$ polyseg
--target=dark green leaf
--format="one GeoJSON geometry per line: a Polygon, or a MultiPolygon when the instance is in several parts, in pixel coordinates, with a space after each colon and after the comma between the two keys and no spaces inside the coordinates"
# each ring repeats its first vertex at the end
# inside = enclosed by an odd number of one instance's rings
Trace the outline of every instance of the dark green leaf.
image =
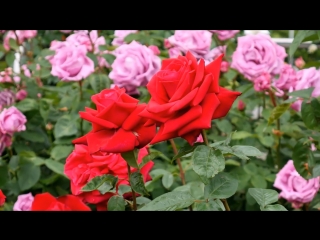
{"type": "Polygon", "coordinates": [[[7,53],[5,57],[5,60],[8,66],[9,67],[11,67],[12,69],[15,58],[15,52],[11,51],[7,53]]]}
{"type": "Polygon", "coordinates": [[[252,146],[246,146],[238,145],[234,145],[233,147],[232,145],[232,150],[233,148],[234,152],[242,152],[245,156],[249,156],[260,157],[262,154],[262,152],[258,149],[252,146]]]}
{"type": "Polygon", "coordinates": [[[43,58],[44,57],[50,56],[55,54],[55,51],[53,51],[49,49],[43,49],[40,54],[43,58]]]}
{"type": "Polygon", "coordinates": [[[139,196],[141,197],[137,197],[136,199],[136,203],[139,205],[146,204],[150,202],[151,202],[151,200],[145,197],[139,196]]]}
{"type": "Polygon", "coordinates": [[[310,156],[309,153],[311,151],[309,145],[307,144],[305,144],[305,139],[299,139],[293,149],[292,156],[292,160],[293,158],[294,165],[297,171],[302,177],[307,178],[309,174],[309,173],[306,168],[306,163],[307,165],[310,156]]]}
{"type": "Polygon", "coordinates": [[[52,159],[49,159],[45,160],[45,165],[51,170],[56,173],[60,175],[65,176],[64,173],[64,164],[61,163],[53,160],[52,159]]]}
{"type": "Polygon", "coordinates": [[[126,185],[119,185],[118,190],[118,194],[120,195],[124,195],[122,194],[128,193],[132,191],[130,186],[126,185]]]}
{"type": "Polygon", "coordinates": [[[95,177],[88,182],[81,190],[84,192],[90,192],[96,190],[97,190],[102,194],[104,194],[114,188],[118,180],[118,178],[114,176],[109,174],[105,174],[105,175],[95,177]]]}
{"type": "Polygon", "coordinates": [[[281,104],[275,107],[272,111],[270,116],[268,120],[268,125],[272,124],[275,120],[279,119],[280,116],[290,108],[291,104],[287,103],[282,103],[284,104],[281,104]]]}
{"type": "Polygon", "coordinates": [[[289,48],[289,55],[292,56],[303,41],[309,32],[311,30],[299,30],[295,37],[294,38],[294,39],[289,48]]]}
{"type": "Polygon", "coordinates": [[[228,198],[235,194],[237,190],[238,186],[238,180],[231,175],[231,174],[223,172],[219,172],[216,176],[209,180],[209,184],[205,186],[204,190],[204,194],[205,198],[214,198],[223,199],[228,198]]]}
{"type": "Polygon", "coordinates": [[[127,152],[125,152],[121,153],[122,158],[132,167],[137,168],[139,168],[137,161],[137,149],[134,149],[134,150],[127,152]]]}
{"type": "Polygon", "coordinates": [[[215,200],[211,199],[210,198],[208,202],[196,202],[195,201],[193,210],[196,211],[225,211],[225,209],[223,203],[218,199],[215,200]]]}
{"type": "Polygon", "coordinates": [[[253,188],[249,188],[248,191],[251,196],[255,199],[260,206],[260,207],[265,208],[265,206],[278,201],[278,192],[274,190],[269,189],[253,188]]]}
{"type": "Polygon", "coordinates": [[[55,138],[61,138],[63,137],[76,135],[78,131],[77,126],[71,116],[72,115],[63,115],[63,116],[59,118],[55,125],[54,130],[54,134],[55,138]]]}
{"type": "Polygon", "coordinates": [[[215,121],[215,123],[220,131],[224,133],[231,133],[232,129],[232,125],[231,124],[228,120],[224,119],[220,120],[215,121]]]}
{"type": "Polygon", "coordinates": [[[138,193],[142,195],[146,195],[148,196],[149,194],[146,188],[145,187],[142,174],[138,172],[135,172],[130,175],[130,184],[133,190],[138,193]]]}
{"type": "Polygon", "coordinates": [[[258,171],[258,169],[256,165],[253,163],[251,162],[245,165],[244,166],[243,168],[245,172],[251,175],[256,175],[258,171]]]}
{"type": "Polygon", "coordinates": [[[272,205],[268,205],[263,208],[261,208],[261,211],[288,211],[285,207],[279,204],[276,204],[272,205]]]}
{"type": "Polygon", "coordinates": [[[9,44],[11,49],[16,50],[19,48],[19,45],[18,45],[16,40],[12,38],[9,39],[9,44]]]}
{"type": "Polygon", "coordinates": [[[312,130],[320,130],[320,105],[319,101],[315,98],[314,97],[311,101],[311,103],[309,103],[305,101],[302,103],[301,110],[301,115],[302,119],[306,126],[308,128],[312,130]]]}
{"type": "Polygon", "coordinates": [[[25,99],[19,102],[15,105],[20,111],[24,113],[25,112],[33,110],[37,110],[39,107],[37,101],[34,99],[29,98],[25,98],[25,99]]]}
{"type": "Polygon", "coordinates": [[[263,189],[267,187],[267,183],[264,177],[259,175],[254,175],[252,176],[250,181],[253,186],[253,187],[257,188],[261,188],[263,189]]]}
{"type": "Polygon", "coordinates": [[[41,79],[45,79],[49,77],[50,75],[51,77],[51,69],[45,68],[41,68],[40,73],[40,77],[41,79]]]}
{"type": "Polygon", "coordinates": [[[320,176],[320,165],[318,164],[314,166],[312,170],[312,178],[316,178],[316,177],[320,176]]]}
{"type": "Polygon", "coordinates": [[[58,145],[53,148],[52,147],[51,154],[51,158],[58,161],[63,159],[67,158],[69,154],[73,151],[74,147],[71,145],[58,145]]]}
{"type": "Polygon", "coordinates": [[[296,97],[307,99],[309,99],[310,98],[312,93],[315,88],[313,87],[311,87],[311,88],[299,90],[297,91],[290,92],[286,95],[296,97]]]}
{"type": "Polygon", "coordinates": [[[162,155],[164,155],[160,152],[151,152],[151,153],[144,157],[142,159],[141,163],[139,165],[140,169],[146,164],[150,161],[162,155]]]}
{"type": "Polygon", "coordinates": [[[193,204],[194,200],[195,200],[191,194],[187,192],[175,191],[176,192],[172,192],[166,193],[156,198],[138,210],[139,211],[174,211],[180,209],[186,208],[193,204]]]}
{"type": "Polygon", "coordinates": [[[176,158],[180,158],[194,151],[195,148],[201,145],[205,145],[202,143],[196,143],[192,146],[189,146],[191,145],[187,143],[186,145],[179,149],[179,151],[177,155],[172,158],[172,161],[178,159],[176,158]]]}
{"type": "Polygon", "coordinates": [[[88,77],[88,79],[90,84],[95,93],[100,93],[101,91],[110,87],[110,81],[107,75],[103,74],[93,74],[88,77]]]}
{"type": "Polygon", "coordinates": [[[102,54],[101,56],[107,61],[110,66],[111,66],[115,59],[116,58],[115,55],[111,54],[102,54]]]}
{"type": "Polygon", "coordinates": [[[9,179],[8,168],[8,166],[4,165],[6,166],[0,166],[0,189],[6,184],[9,179]]]}
{"type": "Polygon", "coordinates": [[[201,146],[197,146],[193,153],[192,157],[193,165],[193,169],[199,176],[202,181],[206,184],[208,184],[210,178],[214,177],[216,174],[224,170],[225,166],[225,160],[220,150],[213,150],[213,149],[209,147],[204,145],[199,145],[201,146]]]}
{"type": "Polygon", "coordinates": [[[25,162],[27,163],[22,164],[18,170],[17,173],[19,188],[20,186],[21,191],[24,191],[29,189],[35,185],[38,181],[40,178],[41,173],[40,168],[41,167],[37,166],[30,162],[31,163],[25,162]]]}
{"type": "Polygon", "coordinates": [[[87,55],[94,63],[95,68],[97,65],[98,67],[98,60],[96,55],[90,52],[87,52],[87,55]]]}
{"type": "Polygon", "coordinates": [[[113,196],[108,200],[107,207],[108,211],[125,211],[125,207],[126,203],[124,199],[122,198],[124,197],[118,196],[113,196]]]}

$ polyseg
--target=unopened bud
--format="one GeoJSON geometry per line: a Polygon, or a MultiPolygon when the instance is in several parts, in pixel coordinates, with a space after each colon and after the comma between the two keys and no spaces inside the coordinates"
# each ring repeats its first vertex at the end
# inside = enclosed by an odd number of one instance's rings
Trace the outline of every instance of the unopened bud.
{"type": "Polygon", "coordinates": [[[311,44],[308,48],[308,53],[312,54],[313,53],[317,50],[317,45],[313,44],[311,44]]]}

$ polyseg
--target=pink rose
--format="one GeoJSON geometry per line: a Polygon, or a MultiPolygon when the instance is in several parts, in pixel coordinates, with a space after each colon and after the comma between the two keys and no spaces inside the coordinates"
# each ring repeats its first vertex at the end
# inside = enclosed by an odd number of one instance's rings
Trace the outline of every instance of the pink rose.
{"type": "Polygon", "coordinates": [[[279,74],[284,60],[287,55],[284,47],[278,45],[273,41],[269,35],[261,34],[255,35],[249,35],[238,38],[238,44],[236,49],[232,57],[232,62],[231,67],[237,70],[244,75],[247,79],[252,81],[258,77],[262,74],[266,72],[272,75],[279,74]]]}
{"type": "Polygon", "coordinates": [[[281,190],[280,195],[279,193],[279,198],[283,198],[292,203],[294,208],[300,208],[304,203],[308,203],[312,201],[314,197],[317,193],[319,189],[319,182],[320,178],[318,177],[307,180],[300,176],[296,170],[294,166],[293,160],[289,160],[285,166],[279,171],[277,175],[273,186],[281,190]]]}
{"type": "Polygon", "coordinates": [[[115,38],[113,40],[111,44],[114,46],[122,46],[120,45],[125,44],[124,39],[124,38],[130,34],[135,33],[139,32],[137,31],[139,30],[115,30],[114,33],[115,38]]]}
{"type": "Polygon", "coordinates": [[[68,34],[72,32],[72,30],[58,30],[63,33],[68,34]]]}
{"type": "Polygon", "coordinates": [[[269,90],[271,86],[271,77],[269,73],[263,73],[258,77],[254,79],[254,89],[259,92],[269,90]]]}
{"type": "Polygon", "coordinates": [[[159,55],[160,53],[160,51],[158,47],[154,45],[150,45],[149,48],[150,49],[154,52],[155,55],[159,55]]]}
{"type": "Polygon", "coordinates": [[[34,38],[37,34],[37,30],[17,30],[20,31],[23,36],[23,38],[27,39],[34,38]]]}
{"type": "Polygon", "coordinates": [[[56,51],[55,55],[49,57],[48,59],[52,65],[51,75],[59,77],[63,81],[80,81],[84,79],[94,72],[94,62],[86,55],[87,51],[86,47],[82,45],[77,45],[66,41],[64,44],[58,43],[54,44],[51,49],[56,51]]]}
{"type": "Polygon", "coordinates": [[[179,56],[180,55],[182,55],[180,50],[178,49],[180,48],[174,47],[173,47],[168,50],[169,58],[175,58],[179,56]]]}
{"type": "Polygon", "coordinates": [[[219,39],[219,40],[223,41],[234,37],[236,34],[240,32],[240,30],[208,30],[211,32],[217,34],[217,35],[219,39]]]}
{"type": "Polygon", "coordinates": [[[12,136],[8,134],[5,134],[0,131],[0,157],[6,147],[10,147],[12,144],[12,136]]]}
{"type": "Polygon", "coordinates": [[[76,45],[81,45],[85,46],[88,51],[91,52],[92,50],[92,46],[94,46],[94,53],[98,53],[99,51],[99,46],[101,45],[105,45],[106,43],[104,36],[98,37],[98,31],[96,30],[92,30],[89,35],[88,31],[84,30],[82,31],[78,31],[71,35],[66,38],[66,42],[70,42],[76,45]]]}
{"type": "Polygon", "coordinates": [[[3,45],[4,43],[4,48],[8,51],[10,50],[9,39],[11,38],[15,40],[18,36],[18,43],[21,44],[27,39],[35,37],[37,34],[37,30],[19,30],[11,31],[13,30],[9,31],[8,31],[7,35],[4,38],[3,45]]]}
{"type": "MultiPolygon", "coordinates": [[[[297,81],[295,85],[291,87],[290,86],[289,92],[306,89],[313,87],[315,88],[312,93],[311,95],[312,97],[316,97],[320,96],[320,72],[314,67],[310,67],[312,68],[303,69],[298,71],[297,74],[297,81]]],[[[302,100],[298,100],[295,102],[290,106],[295,110],[298,111],[302,110],[301,109],[302,100]]]]}
{"type": "Polygon", "coordinates": [[[26,98],[27,96],[27,91],[23,89],[19,90],[16,94],[16,99],[20,101],[26,98]]]}
{"type": "Polygon", "coordinates": [[[18,196],[17,200],[14,205],[13,207],[13,211],[31,211],[31,208],[34,198],[31,192],[27,194],[23,194],[18,196]]]}
{"type": "Polygon", "coordinates": [[[0,131],[5,134],[6,133],[11,134],[11,135],[16,132],[26,131],[26,127],[25,125],[27,121],[26,117],[16,108],[16,107],[12,106],[9,108],[4,108],[0,114],[0,131]]]}
{"type": "Polygon", "coordinates": [[[164,39],[164,47],[167,49],[171,48],[172,46],[169,41],[168,39],[164,39]]]}
{"type": "Polygon", "coordinates": [[[205,61],[205,63],[206,65],[210,63],[222,54],[225,54],[226,52],[226,48],[227,46],[225,45],[223,46],[219,46],[212,49],[203,57],[205,61]]]}
{"type": "Polygon", "coordinates": [[[295,60],[295,66],[300,69],[302,69],[304,67],[305,63],[305,62],[301,56],[295,60]]]}
{"type": "Polygon", "coordinates": [[[16,97],[14,92],[8,89],[3,89],[5,90],[0,91],[0,111],[3,107],[7,107],[13,105],[15,103],[16,97]]]}
{"type": "Polygon", "coordinates": [[[27,77],[31,77],[31,73],[29,69],[28,69],[26,64],[25,64],[21,66],[21,68],[23,71],[25,76],[27,77]]]}
{"type": "Polygon", "coordinates": [[[221,64],[221,69],[220,67],[221,72],[227,72],[229,68],[229,63],[226,61],[222,61],[221,64]]]}
{"type": "Polygon", "coordinates": [[[238,103],[237,108],[240,112],[241,111],[245,110],[246,105],[245,104],[242,100],[239,100],[238,103]]]}
{"type": "Polygon", "coordinates": [[[154,74],[160,69],[161,65],[161,59],[155,55],[153,51],[147,47],[133,40],[130,44],[124,44],[120,46],[113,52],[116,57],[112,65],[112,70],[108,76],[113,80],[115,85],[126,88],[128,94],[136,94],[136,88],[140,86],[146,86],[149,81],[154,74]]]}
{"type": "Polygon", "coordinates": [[[176,30],[173,36],[170,36],[168,39],[171,45],[178,48],[180,51],[186,54],[189,50],[196,58],[203,58],[210,50],[210,48],[212,40],[212,33],[206,30],[176,30]]]}
{"type": "Polygon", "coordinates": [[[278,89],[285,91],[289,90],[290,88],[295,86],[298,80],[297,77],[297,72],[293,69],[291,65],[287,64],[284,64],[281,69],[279,79],[274,81],[274,86],[278,89]]]}

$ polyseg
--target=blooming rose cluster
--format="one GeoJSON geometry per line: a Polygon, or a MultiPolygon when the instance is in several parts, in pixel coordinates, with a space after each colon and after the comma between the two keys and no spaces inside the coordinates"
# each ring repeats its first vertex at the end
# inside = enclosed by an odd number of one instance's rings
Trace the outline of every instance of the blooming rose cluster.
{"type": "Polygon", "coordinates": [[[279,195],[280,198],[283,198],[292,203],[292,208],[299,208],[305,203],[311,202],[319,190],[320,184],[319,186],[320,177],[318,177],[307,180],[300,176],[296,170],[294,166],[293,160],[289,160],[285,166],[278,172],[274,185],[277,188],[281,191],[279,195]]]}
{"type": "Polygon", "coordinates": [[[147,85],[153,75],[160,69],[161,65],[161,60],[156,54],[160,51],[153,46],[148,47],[139,43],[133,40],[130,44],[123,44],[113,51],[113,53],[116,57],[112,65],[111,64],[112,70],[109,75],[110,79],[112,79],[114,83],[112,86],[124,87],[129,95],[134,95],[139,94],[138,87],[147,85]]]}
{"type": "Polygon", "coordinates": [[[25,117],[16,107],[12,106],[11,107],[2,109],[0,113],[0,156],[6,147],[10,147],[12,143],[12,138],[14,133],[17,132],[25,131],[26,130],[26,126],[25,125],[27,121],[26,117],[25,117]]]}
{"type": "Polygon", "coordinates": [[[101,55],[110,52],[106,51],[101,52],[99,49],[99,46],[107,44],[103,36],[99,37],[97,30],[93,30],[89,32],[86,30],[79,30],[68,36],[65,41],[52,41],[49,49],[55,51],[55,55],[47,57],[47,58],[52,65],[52,69],[51,74],[58,77],[63,81],[80,81],[84,79],[94,72],[94,63],[87,55],[88,51],[98,55],[97,57],[100,67],[110,67],[106,60],[101,55]]]}
{"type": "Polygon", "coordinates": [[[32,38],[34,38],[37,34],[37,30],[10,30],[12,31],[8,31],[4,38],[3,43],[3,47],[4,45],[5,50],[9,51],[10,49],[10,39],[14,39],[15,40],[20,44],[21,44],[26,40],[32,38]]]}
{"type": "MultiPolygon", "coordinates": [[[[224,40],[234,37],[235,34],[221,33],[224,31],[229,31],[233,32],[234,31],[239,32],[239,30],[180,30],[176,30],[173,36],[171,36],[167,39],[165,39],[164,46],[170,50],[168,50],[170,58],[179,56],[180,55],[185,54],[189,51],[198,59],[203,58],[206,64],[208,64],[218,57],[221,53],[225,54],[226,46],[219,46],[210,50],[211,45],[212,41],[212,31],[221,31],[220,36],[224,36],[224,40]]],[[[222,61],[221,70],[223,72],[227,72],[229,65],[227,61],[222,61]]]]}

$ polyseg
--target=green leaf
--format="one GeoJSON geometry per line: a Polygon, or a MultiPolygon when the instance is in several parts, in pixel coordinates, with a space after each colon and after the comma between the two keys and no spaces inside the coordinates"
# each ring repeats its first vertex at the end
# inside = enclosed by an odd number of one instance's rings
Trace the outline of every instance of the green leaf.
{"type": "Polygon", "coordinates": [[[196,143],[192,146],[191,147],[189,143],[187,143],[187,144],[180,148],[178,154],[173,157],[172,160],[173,161],[177,159],[178,158],[180,158],[194,151],[195,148],[201,145],[205,145],[202,143],[196,143]]]}
{"type": "Polygon", "coordinates": [[[32,110],[36,110],[40,107],[39,106],[36,100],[34,99],[29,98],[25,98],[25,99],[21,101],[14,105],[22,112],[27,112],[32,110]]]}
{"type": "Polygon", "coordinates": [[[20,167],[17,172],[18,182],[21,192],[29,189],[32,187],[39,181],[41,173],[40,168],[41,167],[37,166],[30,162],[25,162],[24,164],[20,165],[20,167]]]}
{"type": "Polygon", "coordinates": [[[264,177],[263,177],[259,175],[255,175],[253,176],[252,176],[250,181],[253,186],[253,187],[257,188],[261,188],[263,189],[267,187],[267,183],[264,177]]]}
{"type": "Polygon", "coordinates": [[[2,51],[0,51],[0,59],[2,59],[2,57],[6,54],[2,51]]]}
{"type": "Polygon", "coordinates": [[[142,159],[141,164],[140,162],[139,167],[140,169],[146,164],[150,161],[162,155],[164,155],[160,152],[151,152],[151,153],[144,157],[142,159]]]}
{"type": "Polygon", "coordinates": [[[253,163],[251,162],[243,166],[244,171],[249,174],[252,175],[256,175],[258,171],[258,169],[256,165],[253,163]]]}
{"type": "Polygon", "coordinates": [[[162,178],[162,183],[165,188],[168,189],[171,187],[174,181],[174,176],[170,173],[168,174],[164,174],[162,178]]]}
{"type": "Polygon", "coordinates": [[[40,77],[41,79],[45,79],[49,77],[50,75],[51,77],[51,69],[45,68],[41,68],[40,73],[40,77]]]}
{"type": "Polygon", "coordinates": [[[96,190],[97,190],[102,194],[104,194],[115,188],[115,186],[118,180],[118,178],[110,174],[106,174],[104,175],[95,177],[88,182],[84,187],[82,187],[81,191],[86,192],[90,192],[96,190]]]}
{"type": "Polygon", "coordinates": [[[135,40],[139,41],[141,38],[141,34],[139,33],[131,33],[127,35],[124,39],[124,40],[126,43],[130,43],[131,41],[135,40]]]}
{"type": "Polygon", "coordinates": [[[61,138],[63,137],[76,135],[78,131],[77,126],[71,116],[72,115],[63,115],[63,116],[59,118],[54,127],[54,131],[53,131],[55,138],[61,138]]]}
{"type": "Polygon", "coordinates": [[[221,172],[216,175],[216,176],[209,180],[209,184],[205,186],[204,190],[204,194],[205,198],[216,198],[221,199],[228,198],[235,194],[237,190],[238,186],[238,180],[231,175],[231,174],[225,172],[221,172]]]}
{"type": "Polygon", "coordinates": [[[11,67],[12,69],[15,58],[15,52],[11,51],[7,53],[5,57],[5,60],[8,66],[9,67],[11,67]]]}
{"type": "Polygon", "coordinates": [[[316,178],[316,177],[320,176],[320,165],[318,164],[317,164],[313,167],[312,172],[312,178],[316,178]]]}
{"type": "Polygon", "coordinates": [[[254,135],[250,133],[245,131],[236,131],[238,132],[234,132],[232,135],[232,140],[239,140],[251,137],[254,135]]]}
{"type": "Polygon", "coordinates": [[[152,201],[148,198],[140,196],[141,197],[137,197],[136,199],[136,203],[139,205],[146,204],[152,201]]]}
{"type": "Polygon", "coordinates": [[[225,209],[221,200],[217,199],[215,200],[211,199],[207,202],[195,202],[194,205],[193,210],[196,211],[225,211],[225,209]]]}
{"type": "Polygon", "coordinates": [[[199,145],[201,146],[197,146],[193,153],[192,157],[193,165],[193,170],[198,174],[200,178],[205,184],[209,184],[209,179],[213,177],[218,173],[224,170],[225,166],[225,160],[220,150],[213,150],[213,149],[209,147],[204,145],[199,145]]]}
{"type": "Polygon", "coordinates": [[[65,176],[64,173],[64,164],[61,163],[53,160],[52,159],[49,159],[45,160],[45,165],[51,170],[56,173],[60,175],[65,176]]]}
{"type": "Polygon", "coordinates": [[[232,159],[229,159],[225,161],[225,165],[228,166],[226,165],[233,166],[238,166],[238,168],[241,164],[237,161],[232,159]]]}
{"type": "Polygon", "coordinates": [[[308,99],[310,98],[312,93],[315,88],[313,87],[309,87],[311,88],[305,89],[300,90],[287,93],[288,96],[298,97],[301,98],[308,99]]]}
{"type": "Polygon", "coordinates": [[[269,182],[274,183],[274,182],[276,178],[276,174],[270,174],[266,176],[265,179],[269,182]]]}
{"type": "Polygon", "coordinates": [[[44,58],[48,56],[54,55],[55,53],[56,52],[49,49],[44,49],[40,52],[40,56],[42,56],[44,58]]]}
{"type": "Polygon", "coordinates": [[[8,168],[8,166],[4,165],[5,166],[0,166],[0,189],[6,184],[9,179],[8,168]]]}
{"type": "Polygon", "coordinates": [[[110,66],[112,65],[116,57],[114,56],[116,55],[110,54],[102,54],[101,56],[105,59],[110,66]]]}
{"type": "Polygon", "coordinates": [[[242,152],[245,156],[249,156],[258,157],[262,155],[262,152],[258,149],[252,146],[235,145],[231,147],[233,148],[232,149],[236,152],[242,152]]]}
{"type": "Polygon", "coordinates": [[[98,62],[97,56],[93,53],[91,52],[87,52],[87,56],[94,62],[94,65],[95,67],[99,65],[98,62]]]}
{"type": "Polygon", "coordinates": [[[126,193],[132,192],[131,187],[127,185],[119,185],[118,188],[118,194],[121,195],[125,194],[126,193]]]}
{"type": "Polygon", "coordinates": [[[112,196],[108,201],[107,206],[107,210],[110,211],[125,211],[125,207],[126,203],[124,199],[122,198],[124,197],[118,196],[112,196]]]}
{"type": "MultiPolygon", "coordinates": [[[[309,153],[311,151],[309,146],[307,144],[303,144],[305,143],[305,138],[304,140],[303,138],[298,140],[293,149],[292,155],[292,159],[295,167],[297,171],[302,177],[307,178],[309,174],[306,168],[305,169],[305,164],[308,163],[308,160],[310,156],[309,153]]],[[[308,166],[312,168],[314,166],[308,166]]]]}
{"type": "Polygon", "coordinates": [[[225,119],[221,119],[223,120],[219,120],[215,121],[215,123],[217,126],[217,127],[221,132],[226,133],[231,133],[232,131],[232,127],[231,123],[227,120],[225,119]]]}
{"type": "Polygon", "coordinates": [[[89,81],[90,84],[95,93],[99,93],[103,90],[109,88],[110,88],[110,81],[107,75],[103,74],[93,74],[88,77],[89,81]]]}
{"type": "Polygon", "coordinates": [[[268,205],[270,204],[278,201],[278,192],[274,190],[269,189],[253,188],[249,188],[248,191],[251,196],[255,199],[260,206],[260,207],[265,208],[267,204],[268,205]]]}
{"type": "Polygon", "coordinates": [[[145,195],[149,196],[149,194],[146,188],[145,187],[142,174],[138,172],[133,172],[130,176],[130,184],[133,190],[138,193],[142,195],[145,195]]]}
{"type": "Polygon", "coordinates": [[[71,145],[58,145],[53,148],[52,147],[51,154],[51,158],[58,161],[64,159],[66,159],[70,154],[73,150],[75,148],[71,145]]]}
{"type": "Polygon", "coordinates": [[[137,161],[137,149],[134,149],[134,150],[126,152],[121,153],[122,158],[129,164],[129,166],[136,168],[140,169],[139,168],[137,161]]]}
{"type": "Polygon", "coordinates": [[[261,208],[261,211],[288,211],[285,207],[279,204],[276,204],[272,205],[268,205],[263,208],[261,208]]]}
{"type": "Polygon", "coordinates": [[[162,195],[161,195],[150,202],[138,210],[139,211],[174,211],[180,209],[186,208],[193,204],[194,200],[195,200],[191,194],[187,192],[175,191],[173,192],[166,193],[162,195]]]}
{"type": "Polygon", "coordinates": [[[306,37],[310,30],[299,30],[295,37],[294,37],[293,41],[290,46],[289,49],[289,55],[292,56],[303,41],[305,37],[306,37]]]}
{"type": "Polygon", "coordinates": [[[268,125],[271,125],[275,120],[279,119],[280,116],[284,113],[290,108],[291,104],[287,103],[282,103],[284,104],[281,104],[275,107],[272,111],[270,116],[268,120],[268,125]]]}
{"type": "Polygon", "coordinates": [[[19,47],[16,40],[12,38],[10,38],[9,41],[9,45],[11,49],[16,50],[19,48],[19,47]]]}
{"type": "Polygon", "coordinates": [[[306,126],[308,128],[312,130],[316,130],[320,131],[320,105],[319,101],[315,98],[314,97],[311,101],[311,103],[304,101],[301,106],[301,115],[302,119],[306,126]]]}

